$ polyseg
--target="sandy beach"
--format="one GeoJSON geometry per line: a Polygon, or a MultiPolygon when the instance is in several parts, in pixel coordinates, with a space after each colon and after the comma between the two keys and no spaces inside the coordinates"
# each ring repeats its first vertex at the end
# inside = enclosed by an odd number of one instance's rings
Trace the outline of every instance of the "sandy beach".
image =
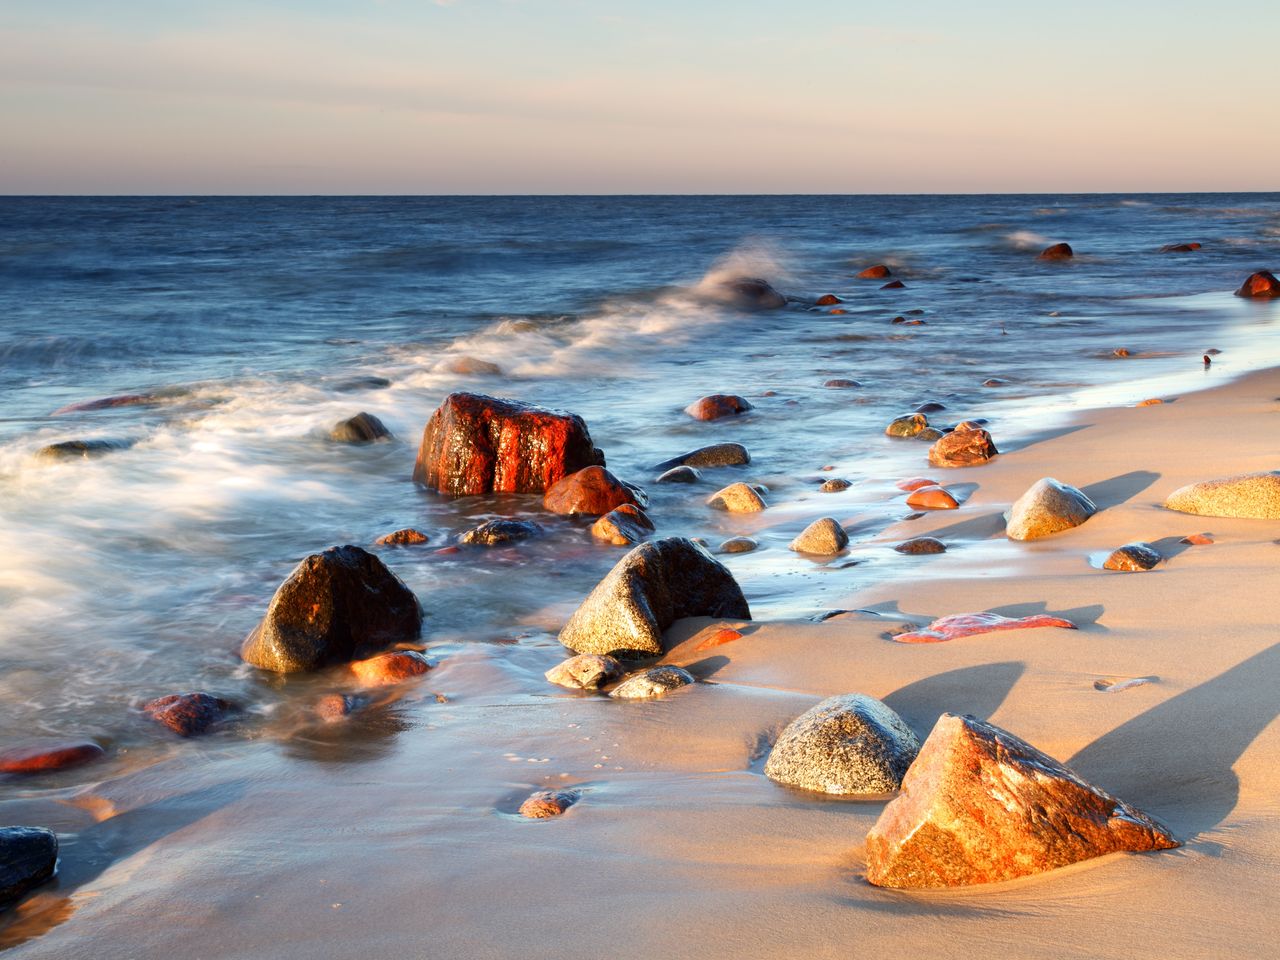
{"type": "Polygon", "coordinates": [[[279,711],[243,739],[185,742],[93,787],[0,801],[0,820],[46,824],[63,835],[60,876],[12,911],[0,935],[16,957],[433,957],[841,957],[856,953],[953,957],[1259,957],[1278,934],[1271,906],[1280,852],[1277,703],[1277,521],[1198,518],[1162,509],[1164,496],[1193,481],[1274,468],[1280,370],[1268,370],[1204,392],[1166,395],[1160,405],[1092,410],[973,469],[947,470],[919,469],[961,493],[962,506],[855,535],[847,556],[871,558],[910,536],[935,535],[950,547],[944,555],[915,557],[916,574],[859,588],[854,566],[843,613],[822,621],[685,621],[672,628],[667,662],[685,666],[704,682],[656,700],[629,703],[529,686],[565,655],[555,643],[435,647],[439,666],[391,704],[334,729],[279,711]],[[943,711],[989,718],[1165,824],[1185,845],[1170,852],[1112,855],[1011,883],[936,892],[885,891],[865,881],[864,838],[885,804],[828,798],[782,787],[762,776],[763,761],[782,727],[823,696],[857,692],[883,699],[923,738],[943,711]],[[1081,527],[1030,544],[1006,540],[1002,513],[1031,483],[1047,475],[1084,489],[1101,510],[1081,527]],[[981,611],[1065,616],[1080,628],[1008,631],[925,645],[892,643],[891,635],[949,614],[981,611]],[[573,786],[582,798],[560,818],[527,822],[514,812],[533,789],[573,786]],[[1100,570],[1108,551],[1136,539],[1153,543],[1167,559],[1148,573],[1100,570]],[[698,651],[711,627],[740,627],[742,639],[698,651]],[[1212,544],[1181,544],[1189,534],[1209,534],[1212,544]],[[408,721],[403,705],[432,703],[408,721]]]}

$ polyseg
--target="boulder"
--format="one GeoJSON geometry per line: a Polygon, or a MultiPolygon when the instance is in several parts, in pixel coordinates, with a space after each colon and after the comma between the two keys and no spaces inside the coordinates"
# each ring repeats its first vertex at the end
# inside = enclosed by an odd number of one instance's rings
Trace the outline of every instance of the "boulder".
{"type": "Polygon", "coordinates": [[[1249,276],[1235,293],[1236,296],[1248,298],[1271,298],[1280,297],[1280,281],[1271,272],[1263,270],[1249,276]]]}
{"type": "Polygon", "coordinates": [[[785,306],[787,299],[762,278],[736,277],[721,282],[716,288],[716,297],[741,309],[752,310],[764,310],[775,309],[785,306]]]}
{"type": "Polygon", "coordinates": [[[715,508],[735,513],[756,512],[764,511],[767,505],[759,491],[754,487],[744,482],[736,482],[718,491],[707,500],[707,504],[715,508]]]}
{"type": "Polygon", "coordinates": [[[790,542],[789,549],[796,552],[827,556],[836,555],[848,545],[849,539],[842,525],[832,517],[824,517],[812,522],[797,536],[790,542]]]}
{"type": "Polygon", "coordinates": [[[543,819],[560,816],[577,801],[578,795],[572,791],[558,790],[547,790],[536,792],[527,798],[520,806],[519,813],[523,817],[531,819],[543,819]]]}
{"type": "Polygon", "coordinates": [[[379,418],[366,412],[361,412],[355,416],[337,423],[331,430],[329,435],[331,440],[338,442],[361,444],[392,436],[379,418]]]}
{"type": "Polygon", "coordinates": [[[863,269],[855,276],[859,279],[867,279],[872,280],[885,279],[892,276],[890,268],[882,264],[877,264],[863,269]]]}
{"type": "Polygon", "coordinates": [[[646,699],[664,696],[671,691],[696,682],[694,677],[682,668],[668,665],[661,665],[630,675],[609,694],[614,699],[646,699]]]}
{"type": "Polygon", "coordinates": [[[1064,260],[1073,258],[1074,253],[1070,245],[1066,243],[1058,243],[1050,246],[1043,250],[1039,255],[1038,259],[1045,260],[1064,260]]]}
{"type": "Polygon", "coordinates": [[[814,303],[818,306],[833,306],[843,302],[840,298],[832,294],[827,294],[819,297],[814,303]]]}
{"type": "Polygon", "coordinates": [[[718,552],[728,554],[751,552],[757,549],[759,545],[757,541],[751,537],[741,536],[726,539],[719,545],[718,552]]]}
{"type": "Polygon", "coordinates": [[[431,417],[424,431],[413,475],[415,482],[454,496],[486,494],[490,492],[541,493],[568,474],[592,465],[604,466],[604,454],[593,445],[586,424],[580,417],[515,401],[468,393],[451,393],[431,417]]]}
{"type": "Polygon", "coordinates": [[[51,878],[55,871],[58,853],[58,843],[56,835],[48,829],[23,826],[0,827],[0,903],[12,901],[51,878]]]}
{"type": "Polygon", "coordinates": [[[751,410],[754,408],[743,396],[716,394],[702,397],[685,408],[685,413],[697,420],[704,421],[711,421],[737,415],[751,410]]]}
{"type": "Polygon", "coordinates": [[[918,413],[913,413],[908,415],[897,417],[885,429],[885,436],[899,438],[912,438],[916,437],[929,426],[926,415],[918,413]]]}
{"type": "Polygon", "coordinates": [[[677,466],[667,470],[657,477],[656,483],[697,483],[702,477],[698,470],[690,466],[677,466]]]}
{"type": "Polygon", "coordinates": [[[1014,502],[1008,514],[1006,532],[1009,539],[1023,541],[1038,539],[1081,525],[1098,511],[1095,505],[1081,490],[1051,478],[1043,478],[1034,484],[1014,502]]]}
{"type": "Polygon", "coordinates": [[[848,489],[852,486],[851,482],[842,478],[830,478],[822,483],[819,488],[819,492],[828,493],[842,492],[848,489]]]}
{"type": "Polygon", "coordinates": [[[621,677],[624,672],[622,665],[612,656],[587,653],[568,658],[547,671],[544,675],[547,680],[554,684],[573,689],[595,690],[612,683],[621,677]]]}
{"type": "Polygon", "coordinates": [[[1164,557],[1149,544],[1141,542],[1136,542],[1122,546],[1111,553],[1103,563],[1103,567],[1108,570],[1130,572],[1138,572],[1150,570],[1160,563],[1164,557]]]}
{"type": "Polygon", "coordinates": [[[777,782],[807,790],[833,795],[884,794],[897,791],[921,746],[917,736],[894,711],[879,700],[860,694],[847,694],[827,698],[796,718],[785,728],[771,751],[764,769],[765,775],[777,782]]]}
{"type": "Polygon", "coordinates": [[[1159,250],[1160,253],[1187,253],[1196,251],[1201,249],[1201,244],[1197,242],[1192,242],[1188,243],[1172,243],[1161,246],[1159,250]]]}
{"type": "Polygon", "coordinates": [[[751,463],[751,458],[743,444],[728,442],[706,446],[655,465],[655,469],[661,471],[669,471],[678,466],[701,467],[716,467],[745,465],[751,463]]]}
{"type": "Polygon", "coordinates": [[[462,533],[459,537],[459,543],[471,545],[492,546],[522,541],[542,534],[543,528],[535,522],[510,518],[496,518],[484,522],[473,528],[462,533]]]}
{"type": "Polygon", "coordinates": [[[944,543],[936,538],[927,536],[909,539],[892,547],[897,552],[909,555],[923,555],[940,554],[946,552],[946,547],[944,543]]]}
{"type": "Polygon", "coordinates": [[[415,651],[393,651],[349,663],[349,669],[356,681],[364,687],[375,687],[393,685],[427,673],[431,668],[431,664],[424,655],[415,651]]]}
{"type": "Polygon", "coordinates": [[[910,493],[906,500],[907,505],[917,509],[940,510],[958,509],[959,504],[953,495],[939,485],[932,487],[922,487],[910,493]]]}
{"type": "Polygon", "coordinates": [[[36,740],[10,745],[0,751],[0,773],[15,774],[29,774],[54,771],[80,765],[103,757],[106,753],[98,743],[89,740],[67,741],[36,740]]]}
{"type": "Polygon", "coordinates": [[[593,465],[565,476],[547,489],[543,498],[544,509],[557,514],[600,516],[623,504],[632,504],[642,507],[648,504],[647,495],[640,488],[620,480],[603,466],[593,465]]]}
{"type": "Polygon", "coordinates": [[[334,547],[304,559],[276,591],[261,622],[247,637],[240,652],[243,659],[254,666],[283,673],[311,670],[333,663],[346,662],[400,642],[412,643],[421,636],[421,611],[414,595],[377,557],[354,545],[334,547]]]}
{"type": "Polygon", "coordinates": [[[930,465],[955,468],[975,466],[984,464],[999,453],[990,435],[985,429],[967,430],[958,429],[937,440],[930,449],[928,457],[930,465]]]}
{"type": "Polygon", "coordinates": [[[204,692],[168,695],[151,701],[143,705],[143,711],[156,721],[183,737],[195,736],[208,732],[224,720],[233,708],[229,702],[204,692]]]}
{"type": "Polygon", "coordinates": [[[1167,830],[1147,815],[1083,780],[1067,767],[1003,729],[969,716],[941,715],[903,781],[901,794],[887,806],[866,838],[867,878],[875,885],[897,888],[951,887],[1011,880],[1114,852],[1168,849],[1180,845],[1167,830]]]}
{"type": "Polygon", "coordinates": [[[975,635],[1018,629],[1033,629],[1045,627],[1054,627],[1066,629],[1077,629],[1074,622],[1044,614],[1013,618],[988,612],[949,615],[932,621],[927,627],[894,635],[891,639],[901,643],[938,643],[975,635]]]}
{"type": "Polygon", "coordinates": [[[684,538],[666,538],[640,545],[626,554],[586,598],[559,634],[560,643],[578,653],[602,653],[629,659],[662,655],[664,649],[663,632],[677,620],[695,615],[750,620],[749,605],[729,570],[697,545],[684,538]]]}
{"type": "Polygon", "coordinates": [[[427,535],[413,528],[404,528],[382,536],[375,541],[375,545],[392,546],[399,546],[418,545],[427,543],[429,539],[427,535]]]}
{"type": "Polygon", "coordinates": [[[1235,476],[1229,478],[1198,482],[1176,489],[1164,503],[1167,509],[1190,514],[1219,517],[1259,519],[1280,519],[1280,470],[1235,476]]]}
{"type": "Polygon", "coordinates": [[[632,504],[623,504],[596,520],[591,529],[591,533],[594,538],[616,546],[629,546],[642,542],[656,529],[651,519],[639,508],[632,504]]]}
{"type": "Polygon", "coordinates": [[[936,401],[926,401],[916,408],[915,412],[925,414],[944,411],[948,408],[942,402],[936,401]]]}

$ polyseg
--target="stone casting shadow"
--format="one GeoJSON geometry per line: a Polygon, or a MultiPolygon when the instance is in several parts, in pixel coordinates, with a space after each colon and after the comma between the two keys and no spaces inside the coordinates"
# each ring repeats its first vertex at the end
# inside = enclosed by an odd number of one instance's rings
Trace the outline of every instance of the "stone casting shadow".
{"type": "Polygon", "coordinates": [[[902,687],[884,698],[884,702],[902,716],[923,740],[928,735],[941,713],[970,714],[985,719],[999,708],[1025,670],[1025,664],[1016,660],[959,668],[922,679],[902,687]]]}

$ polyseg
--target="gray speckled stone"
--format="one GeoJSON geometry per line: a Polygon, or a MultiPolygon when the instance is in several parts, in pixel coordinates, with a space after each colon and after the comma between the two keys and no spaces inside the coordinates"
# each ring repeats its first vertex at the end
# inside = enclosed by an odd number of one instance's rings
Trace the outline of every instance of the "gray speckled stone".
{"type": "Polygon", "coordinates": [[[629,659],[657,656],[664,652],[663,633],[675,620],[695,615],[750,620],[750,611],[745,597],[729,570],[698,545],[684,538],[665,538],[640,545],[626,554],[589,594],[559,634],[560,643],[578,653],[602,653],[629,659]]]}
{"type": "Polygon", "coordinates": [[[738,443],[726,442],[706,446],[655,465],[656,470],[665,471],[678,466],[707,467],[735,466],[749,464],[751,459],[746,447],[738,443]]]}
{"type": "Polygon", "coordinates": [[[634,674],[628,677],[611,692],[610,696],[617,699],[644,699],[664,696],[671,691],[696,682],[694,677],[679,667],[665,665],[651,668],[634,674]]]}
{"type": "Polygon", "coordinates": [[[1043,478],[1031,486],[1012,506],[1009,512],[1006,531],[1009,539],[1024,541],[1042,538],[1081,525],[1098,511],[1094,504],[1081,490],[1051,478],[1043,478]]]}
{"type": "Polygon", "coordinates": [[[844,529],[838,521],[830,517],[823,517],[811,523],[792,541],[789,547],[792,551],[817,555],[830,556],[837,554],[848,545],[849,539],[844,529]]]}
{"type": "Polygon", "coordinates": [[[820,492],[829,493],[843,492],[853,486],[848,480],[841,478],[830,478],[823,482],[819,488],[820,492]]]}
{"type": "Polygon", "coordinates": [[[1280,472],[1263,472],[1195,483],[1180,488],[1170,495],[1165,504],[1167,509],[1190,514],[1219,517],[1261,519],[1280,519],[1280,472]]]}
{"type": "Polygon", "coordinates": [[[17,898],[36,886],[50,879],[54,874],[58,850],[58,842],[55,834],[48,829],[22,826],[0,827],[0,903],[17,898]]]}
{"type": "Polygon", "coordinates": [[[921,748],[919,739],[894,711],[879,700],[860,694],[836,695],[822,701],[793,721],[782,733],[770,754],[764,771],[767,776],[780,783],[818,792],[837,795],[890,793],[899,789],[904,775],[921,748]]]}
{"type": "Polygon", "coordinates": [[[620,663],[611,656],[596,654],[580,654],[563,661],[545,673],[545,678],[554,684],[573,689],[581,689],[594,690],[613,682],[622,676],[624,671],[620,663]]]}
{"type": "Polygon", "coordinates": [[[544,530],[537,522],[507,518],[497,518],[485,522],[459,535],[459,542],[465,544],[491,546],[521,541],[540,535],[544,530]]]}
{"type": "Polygon", "coordinates": [[[758,489],[744,482],[737,482],[718,491],[707,500],[707,505],[733,513],[761,512],[768,507],[758,489]]]}
{"type": "Polygon", "coordinates": [[[680,465],[667,470],[657,477],[656,483],[696,483],[702,478],[699,471],[692,466],[680,465]]]}

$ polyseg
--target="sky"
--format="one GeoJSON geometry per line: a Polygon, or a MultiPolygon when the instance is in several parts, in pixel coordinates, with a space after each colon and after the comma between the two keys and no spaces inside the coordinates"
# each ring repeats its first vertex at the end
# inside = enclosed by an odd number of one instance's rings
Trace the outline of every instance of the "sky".
{"type": "Polygon", "coordinates": [[[0,194],[416,194],[1129,192],[1280,190],[1280,4],[1272,0],[957,3],[953,0],[758,2],[754,0],[215,0],[0,0],[0,194]]]}

